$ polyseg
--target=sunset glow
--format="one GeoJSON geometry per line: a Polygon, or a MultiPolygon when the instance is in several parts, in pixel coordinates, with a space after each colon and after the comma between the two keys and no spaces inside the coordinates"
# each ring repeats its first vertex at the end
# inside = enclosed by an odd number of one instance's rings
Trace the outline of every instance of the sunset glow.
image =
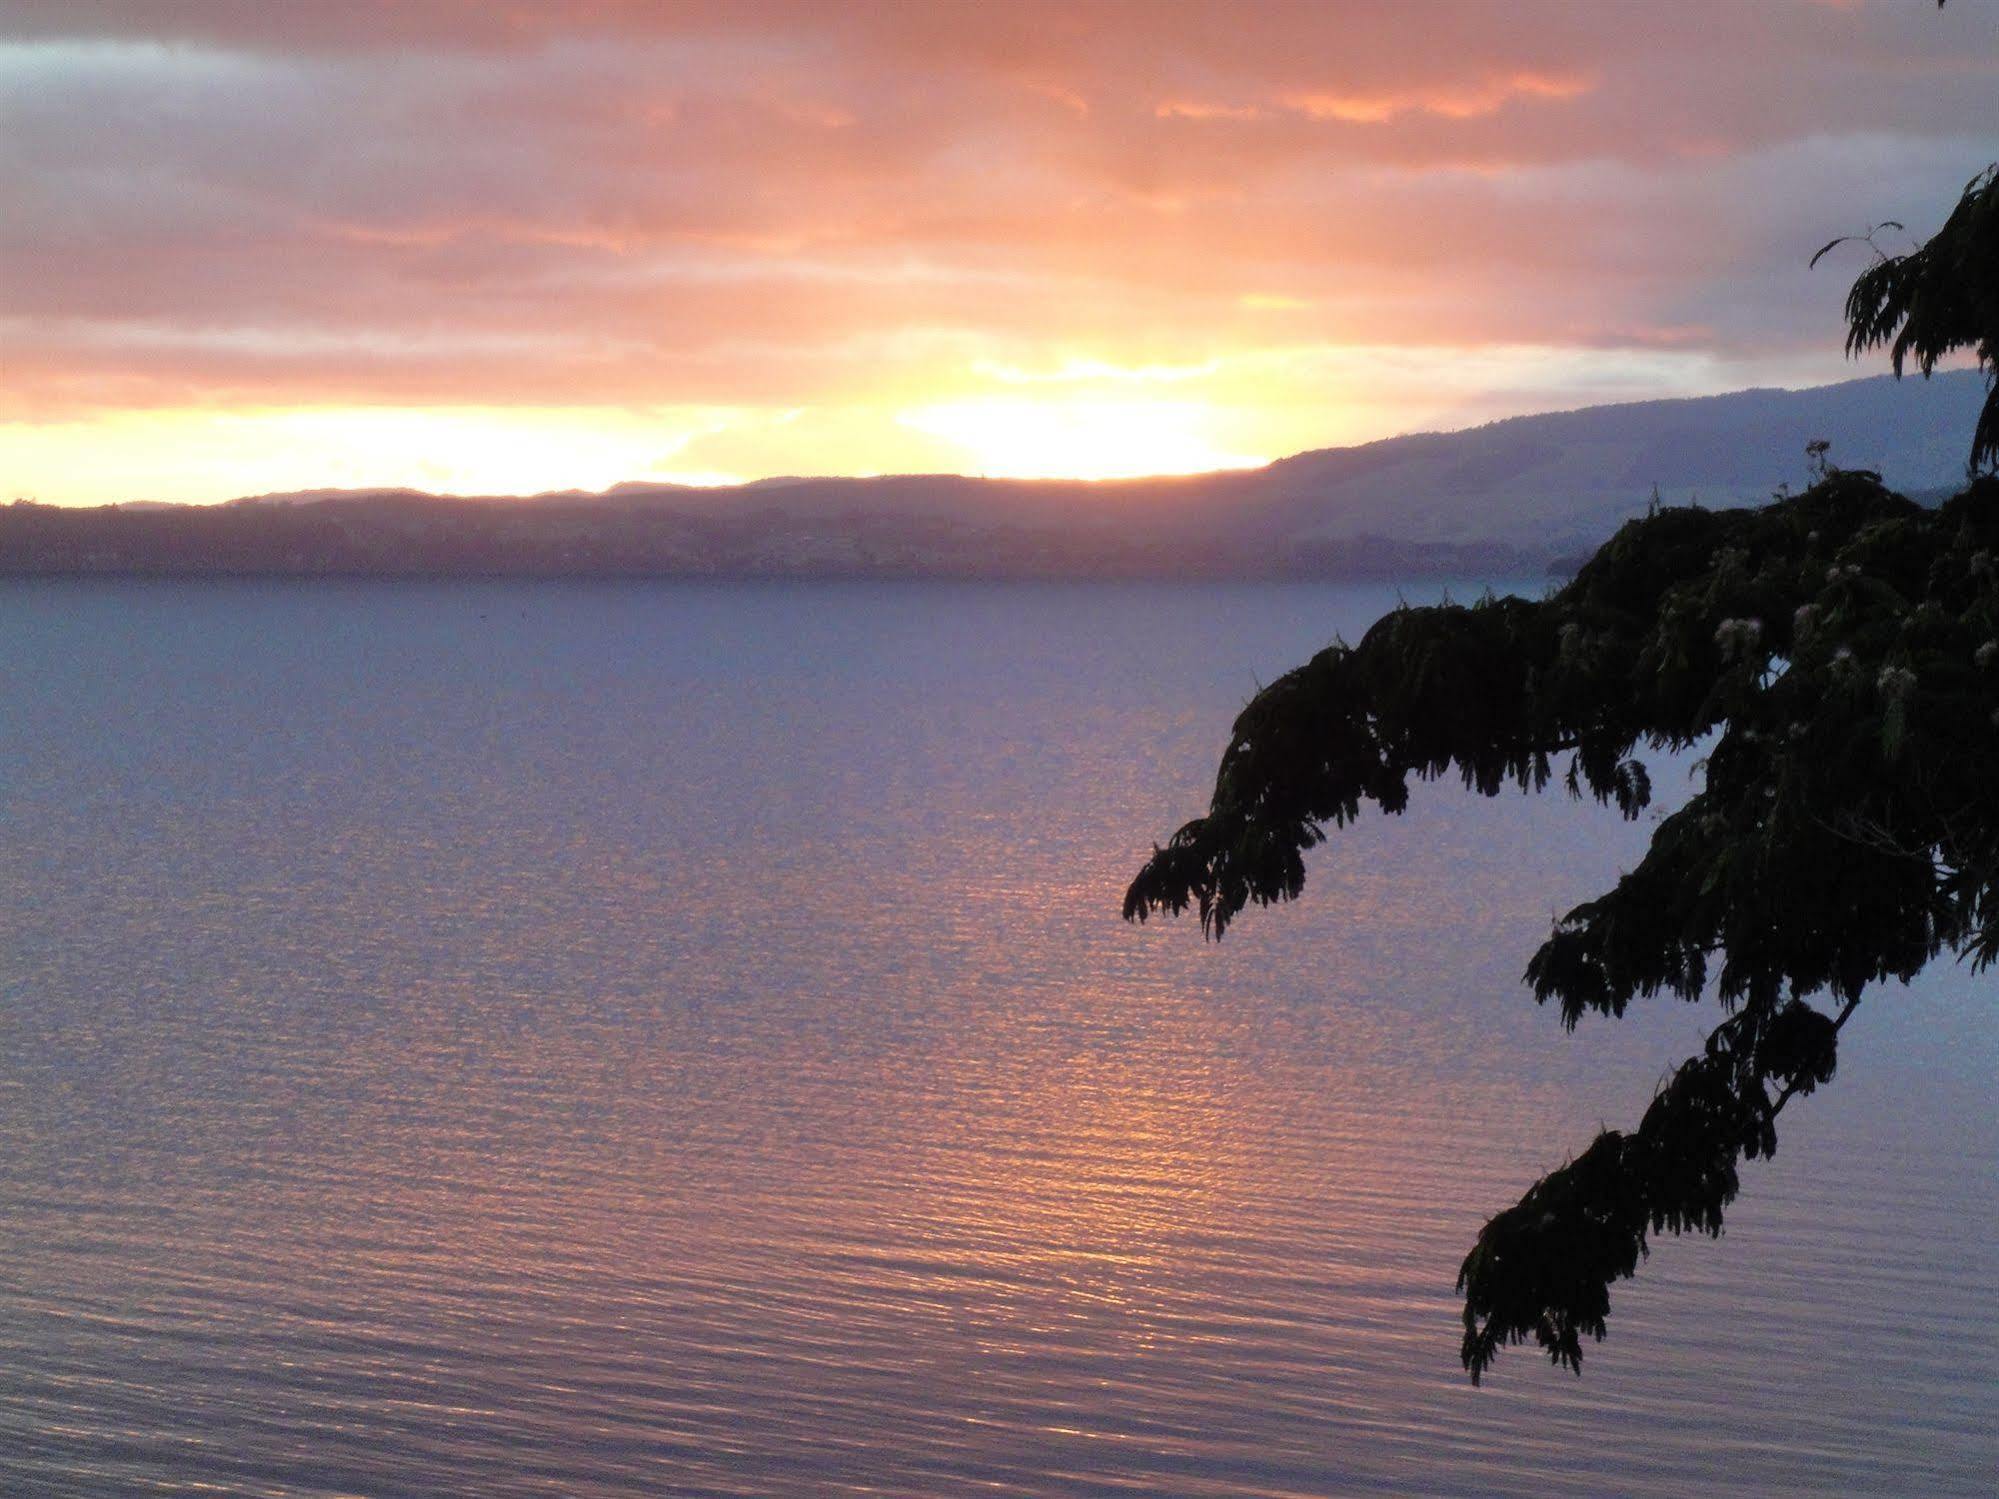
{"type": "Polygon", "coordinates": [[[830,6],[633,4],[281,6],[22,1],[0,23],[8,230],[0,244],[0,487],[53,502],[223,499],[243,492],[353,485],[521,492],[648,479],[711,483],[793,473],[954,472],[1095,477],[1240,466],[1308,448],[1598,401],[1836,379],[1841,272],[1803,266],[1818,243],[1890,217],[1918,226],[1986,153],[1995,80],[1992,12],[1965,5],[1913,27],[1895,5],[1697,3],[1645,21],[1627,7],[1347,4],[1276,7],[1256,26],[1223,5],[830,6]]]}
{"type": "Polygon", "coordinates": [[[1107,479],[1152,474],[1191,473],[1257,465],[1267,458],[1230,453],[1210,435],[1220,420],[1215,409],[1194,402],[983,399],[916,409],[902,414],[901,420],[920,432],[943,439],[976,460],[976,472],[995,477],[1107,479]]]}

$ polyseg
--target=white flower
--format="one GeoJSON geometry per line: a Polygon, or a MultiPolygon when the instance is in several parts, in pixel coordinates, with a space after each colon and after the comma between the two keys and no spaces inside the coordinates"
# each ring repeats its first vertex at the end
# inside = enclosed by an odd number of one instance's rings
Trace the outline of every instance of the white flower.
{"type": "Polygon", "coordinates": [[[1723,620],[1717,627],[1714,638],[1716,644],[1721,647],[1725,659],[1732,658],[1738,653],[1755,647],[1760,640],[1762,629],[1762,620],[1754,618],[1729,618],[1723,620]]]}
{"type": "Polygon", "coordinates": [[[1904,667],[1884,666],[1877,675],[1876,687],[1883,695],[1893,699],[1900,699],[1907,696],[1916,686],[1917,678],[1913,670],[1904,667]]]}

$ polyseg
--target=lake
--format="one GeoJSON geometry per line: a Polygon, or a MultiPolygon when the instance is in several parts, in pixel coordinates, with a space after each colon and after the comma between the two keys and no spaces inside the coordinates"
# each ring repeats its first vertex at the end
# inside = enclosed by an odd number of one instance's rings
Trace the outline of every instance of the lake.
{"type": "Polygon", "coordinates": [[[1475,1390],[1458,1369],[1455,1268],[1483,1220],[1606,1125],[1633,1125],[1666,1069],[1697,1047],[1716,1010],[1661,998],[1567,1035],[1518,982],[1550,919],[1636,861],[1649,830],[1590,804],[1426,786],[1405,818],[1370,817],[1317,852],[1302,903],[1249,914],[1216,946],[1188,921],[1125,926],[1118,898],[1151,843],[1200,810],[1231,717],[1257,685],[1394,604],[1370,586],[11,583],[0,598],[0,1491],[23,1495],[468,1496],[1990,1494],[1999,1464],[1999,1037],[1992,977],[1950,966],[1870,997],[1845,1030],[1838,1080],[1786,1110],[1777,1159],[1749,1164],[1725,1237],[1660,1241],[1577,1378],[1518,1348],[1475,1390]]]}

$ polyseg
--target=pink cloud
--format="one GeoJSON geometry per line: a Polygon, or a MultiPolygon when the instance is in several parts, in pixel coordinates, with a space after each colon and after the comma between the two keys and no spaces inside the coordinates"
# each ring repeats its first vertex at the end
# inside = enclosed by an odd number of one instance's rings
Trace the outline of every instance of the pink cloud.
{"type": "Polygon", "coordinates": [[[833,406],[1000,352],[1055,347],[1135,360],[1194,361],[1269,341],[1457,346],[1527,341],[1613,348],[1637,330],[1675,329],[1676,348],[1816,350],[1835,337],[1837,278],[1801,270],[1810,248],[1873,217],[1932,222],[1987,148],[1999,82],[1990,14],[1707,0],[1675,7],[1552,4],[1022,3],[1003,7],[414,0],[400,5],[17,0],[0,23],[0,84],[11,100],[0,251],[11,405],[264,401],[715,401],[833,406]]]}

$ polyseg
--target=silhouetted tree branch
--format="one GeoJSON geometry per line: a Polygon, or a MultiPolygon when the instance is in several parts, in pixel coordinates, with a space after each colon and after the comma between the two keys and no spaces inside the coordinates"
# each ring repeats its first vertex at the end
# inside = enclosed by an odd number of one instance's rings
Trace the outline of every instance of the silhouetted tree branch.
{"type": "Polygon", "coordinates": [[[1907,254],[1882,257],[1857,278],[1847,299],[1848,353],[1857,354],[1886,344],[1897,376],[1911,359],[1926,377],[1940,360],[1959,350],[1971,350],[1988,377],[1988,396],[1976,425],[1969,463],[1973,471],[1999,464],[1999,362],[1999,164],[1972,179],[1943,228],[1925,245],[1907,254]]]}
{"type": "MultiPolygon", "coordinates": [[[[1412,783],[1452,776],[1482,795],[1563,783],[1635,818],[1652,793],[1640,752],[1680,750],[1712,737],[1699,791],[1660,823],[1639,866],[1562,918],[1526,968],[1537,1000],[1557,1002],[1565,1025],[1662,992],[1697,1001],[1712,987],[1729,1014],[1659,1091],[1635,1131],[1609,1131],[1486,1224],[1462,1266],[1463,1362],[1476,1382],[1503,1346],[1533,1339],[1558,1363],[1580,1371],[1583,1336],[1603,1337],[1611,1284],[1634,1273],[1653,1233],[1719,1232],[1744,1159],[1771,1155],[1783,1105],[1834,1076],[1838,1034],[1870,983],[1911,977],[1944,951],[1990,965],[1999,950],[1999,478],[1983,476],[1935,511],[1891,493],[1873,473],[1831,470],[1818,450],[1822,478],[1804,493],[1757,510],[1665,509],[1628,524],[1552,597],[1397,609],[1354,646],[1335,645],[1261,691],[1236,721],[1208,810],[1155,850],[1124,897],[1127,919],[1194,909],[1216,939],[1245,907],[1295,899],[1305,883],[1305,853],[1369,804],[1402,812],[1412,783]]],[[[1952,348],[1971,347],[1992,372],[1999,284],[1995,175],[1977,178],[1936,239],[1864,272],[1849,301],[1854,351],[1888,340],[1925,370],[1952,348]]],[[[1999,415],[1988,398],[1973,447],[1975,464],[1999,450],[1999,415]]]]}

